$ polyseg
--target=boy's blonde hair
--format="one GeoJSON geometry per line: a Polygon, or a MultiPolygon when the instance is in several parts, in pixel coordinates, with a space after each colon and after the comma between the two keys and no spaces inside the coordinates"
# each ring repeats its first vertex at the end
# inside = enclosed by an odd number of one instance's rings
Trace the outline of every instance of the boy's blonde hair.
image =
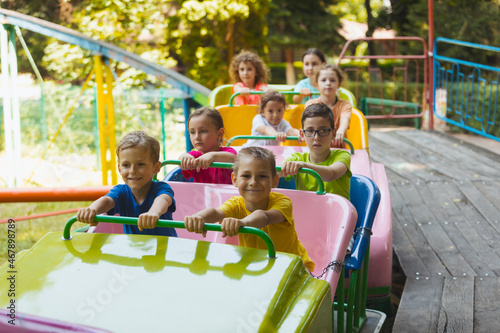
{"type": "Polygon", "coordinates": [[[266,83],[270,78],[270,70],[264,62],[256,53],[249,51],[244,50],[234,57],[231,62],[230,67],[229,73],[233,82],[240,82],[242,81],[239,75],[239,67],[240,63],[248,62],[254,65],[256,71],[255,84],[262,83],[266,83]]]}
{"type": "Polygon", "coordinates": [[[151,159],[154,165],[159,161],[160,149],[160,145],[158,141],[154,138],[148,135],[143,131],[134,131],[125,135],[120,141],[118,145],[116,150],[116,154],[119,160],[119,153],[125,149],[134,148],[141,148],[149,150],[151,159]]]}
{"type": "Polygon", "coordinates": [[[323,64],[316,73],[314,79],[317,84],[321,71],[325,70],[329,70],[329,69],[333,71],[337,74],[339,81],[339,86],[341,85],[344,80],[344,75],[341,69],[338,67],[334,65],[330,64],[323,64]]]}
{"type": "Polygon", "coordinates": [[[287,104],[286,100],[284,95],[275,90],[271,89],[267,89],[261,96],[260,100],[260,104],[258,110],[259,113],[263,113],[266,104],[271,101],[275,101],[280,103],[283,104],[284,108],[286,108],[287,104]]]}
{"type": "Polygon", "coordinates": [[[240,150],[237,155],[235,161],[233,165],[233,170],[234,174],[238,174],[239,165],[242,158],[249,157],[258,159],[262,159],[268,161],[272,172],[272,177],[275,177],[277,174],[276,169],[276,165],[275,156],[273,152],[264,148],[260,147],[247,147],[240,150]]]}

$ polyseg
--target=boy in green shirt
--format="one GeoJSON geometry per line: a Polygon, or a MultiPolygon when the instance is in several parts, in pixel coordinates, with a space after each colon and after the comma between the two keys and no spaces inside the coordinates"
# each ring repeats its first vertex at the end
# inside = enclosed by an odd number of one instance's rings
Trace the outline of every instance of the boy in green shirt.
{"type": "Polygon", "coordinates": [[[334,126],[334,117],[330,108],[326,105],[322,103],[312,104],[305,108],[301,120],[303,128],[300,131],[300,135],[306,143],[311,152],[295,153],[285,159],[282,167],[281,176],[288,177],[293,176],[298,190],[316,191],[319,188],[315,178],[307,174],[298,174],[298,170],[303,167],[311,169],[317,172],[321,177],[325,183],[325,188],[326,192],[341,195],[350,201],[350,179],[352,175],[350,168],[351,156],[348,151],[335,149],[331,151],[330,147],[333,138],[334,126]]]}

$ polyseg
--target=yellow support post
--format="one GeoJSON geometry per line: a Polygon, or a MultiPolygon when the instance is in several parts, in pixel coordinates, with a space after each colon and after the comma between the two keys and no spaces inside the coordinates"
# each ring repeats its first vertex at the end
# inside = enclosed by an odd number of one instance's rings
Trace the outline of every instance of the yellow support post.
{"type": "Polygon", "coordinates": [[[98,121],[101,161],[102,177],[103,185],[109,185],[109,179],[111,176],[111,184],[116,185],[118,180],[116,171],[117,165],[115,150],[116,150],[116,138],[114,112],[113,98],[112,94],[113,84],[113,77],[110,68],[105,65],[100,55],[94,56],[95,62],[95,67],[97,90],[97,99],[98,121]]]}

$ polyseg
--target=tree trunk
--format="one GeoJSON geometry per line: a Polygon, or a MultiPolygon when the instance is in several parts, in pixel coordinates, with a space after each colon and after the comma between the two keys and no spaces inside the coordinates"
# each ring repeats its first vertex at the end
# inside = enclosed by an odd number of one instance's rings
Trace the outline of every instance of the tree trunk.
{"type": "MultiPolygon", "coordinates": [[[[372,10],[371,7],[370,0],[365,0],[365,5],[367,13],[367,26],[368,28],[366,33],[366,37],[372,37],[373,35],[375,23],[373,20],[372,10]]],[[[368,42],[368,47],[369,55],[375,55],[375,51],[374,44],[373,42],[368,42]]],[[[371,58],[370,63],[370,67],[376,67],[376,60],[371,58]]]]}
{"type": "Polygon", "coordinates": [[[290,85],[295,85],[296,81],[295,80],[295,72],[293,64],[293,49],[291,46],[287,46],[285,50],[286,64],[286,83],[290,85]]]}

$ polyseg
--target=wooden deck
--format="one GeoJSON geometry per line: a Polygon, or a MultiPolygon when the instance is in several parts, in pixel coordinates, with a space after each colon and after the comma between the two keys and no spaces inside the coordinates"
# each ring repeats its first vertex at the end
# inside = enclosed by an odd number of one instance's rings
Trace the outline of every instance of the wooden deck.
{"type": "Polygon", "coordinates": [[[409,130],[386,131],[370,131],[370,152],[372,159],[385,165],[390,187],[393,213],[393,247],[407,278],[393,327],[393,332],[500,332],[500,155],[460,141],[450,136],[436,132],[409,130]]]}

